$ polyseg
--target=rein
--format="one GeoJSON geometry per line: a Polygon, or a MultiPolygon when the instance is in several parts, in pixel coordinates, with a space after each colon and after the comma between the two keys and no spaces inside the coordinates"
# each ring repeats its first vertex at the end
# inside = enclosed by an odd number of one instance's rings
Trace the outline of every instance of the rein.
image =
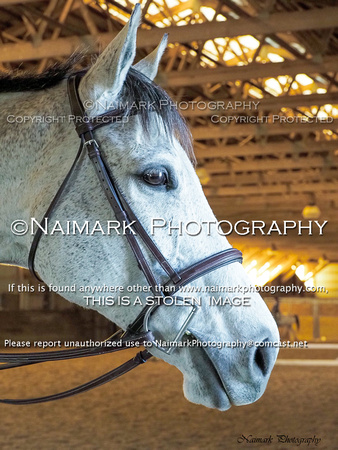
{"type": "MultiPolygon", "coordinates": [[[[72,113],[76,117],[75,128],[81,141],[75,160],[42,219],[41,224],[50,216],[55,209],[83,154],[87,154],[93,165],[103,191],[117,220],[129,224],[134,221],[133,228],[137,236],[150,251],[153,257],[159,264],[170,280],[164,284],[165,289],[170,287],[171,294],[175,294],[181,287],[210,272],[236,262],[242,263],[242,254],[238,249],[230,248],[210,256],[178,272],[170,264],[143,227],[119,189],[117,184],[106,162],[99,145],[94,136],[94,131],[103,126],[114,122],[126,113],[122,110],[113,110],[89,119],[86,114],[78,94],[78,87],[84,72],[68,77],[68,95],[72,113]]],[[[166,297],[164,289],[162,290],[141,248],[135,235],[128,230],[125,236],[133,253],[138,266],[143,273],[154,297],[161,299],[156,305],[145,305],[136,318],[127,328],[125,332],[119,331],[102,343],[102,347],[96,348],[88,347],[77,349],[31,353],[0,354],[0,370],[8,369],[47,362],[64,360],[101,355],[129,348],[131,343],[143,344],[149,342],[164,353],[170,354],[176,347],[164,348],[157,344],[149,326],[149,320],[151,315],[159,306],[163,305],[166,297]],[[122,343],[118,347],[112,345],[118,342],[122,343]],[[104,346],[105,342],[111,346],[104,346]]],[[[0,403],[20,405],[39,403],[66,398],[102,385],[117,378],[144,363],[153,355],[147,350],[143,350],[130,360],[101,376],[86,383],[66,391],[42,397],[23,399],[0,399],[0,403]]],[[[42,236],[42,229],[38,228],[34,236],[29,253],[28,264],[29,270],[38,280],[42,281],[35,269],[35,257],[39,242],[42,236]]],[[[192,304],[190,312],[175,337],[173,343],[179,342],[187,330],[189,324],[197,311],[197,306],[192,304]]],[[[137,114],[137,110],[130,110],[127,115],[137,114]]]]}

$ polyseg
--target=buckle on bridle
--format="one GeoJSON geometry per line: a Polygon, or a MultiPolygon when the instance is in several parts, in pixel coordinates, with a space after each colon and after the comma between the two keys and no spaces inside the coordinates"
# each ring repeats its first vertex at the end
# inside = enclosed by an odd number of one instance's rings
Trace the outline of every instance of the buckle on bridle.
{"type": "MultiPolygon", "coordinates": [[[[181,306],[187,306],[192,308],[186,319],[185,319],[178,332],[174,338],[170,343],[171,345],[167,348],[160,345],[155,338],[150,341],[155,347],[163,352],[168,355],[169,355],[177,348],[176,344],[180,341],[184,334],[190,335],[190,333],[187,329],[188,326],[195,314],[198,309],[197,305],[193,303],[186,305],[186,300],[184,300],[184,305],[181,306]]],[[[160,306],[155,304],[148,309],[144,317],[143,325],[145,332],[149,332],[149,319],[153,311],[160,306]]],[[[181,300],[180,298],[176,297],[176,300],[181,300]]]]}
{"type": "Polygon", "coordinates": [[[83,143],[83,147],[84,147],[87,149],[89,158],[91,159],[94,157],[99,155],[99,146],[97,142],[94,138],[88,140],[83,143]]]}
{"type": "Polygon", "coordinates": [[[94,139],[90,139],[86,141],[83,144],[84,147],[87,147],[89,145],[93,145],[98,148],[99,146],[96,140],[94,139]]]}

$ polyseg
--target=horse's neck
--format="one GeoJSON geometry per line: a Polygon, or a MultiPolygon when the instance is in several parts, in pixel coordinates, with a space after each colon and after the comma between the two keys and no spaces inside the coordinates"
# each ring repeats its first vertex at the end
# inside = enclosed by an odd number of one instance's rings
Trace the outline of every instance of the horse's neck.
{"type": "MultiPolygon", "coordinates": [[[[25,92],[5,94],[0,97],[1,146],[0,185],[2,200],[0,214],[0,238],[1,242],[0,251],[0,262],[9,263],[26,266],[32,237],[29,233],[24,236],[17,237],[11,230],[11,224],[14,220],[21,219],[29,222],[31,217],[41,218],[61,181],[69,161],[73,156],[71,152],[65,151],[62,159],[60,154],[61,148],[60,144],[69,131],[71,126],[66,119],[58,122],[46,123],[45,118],[65,116],[69,114],[65,85],[63,84],[49,91],[25,92]],[[27,123],[19,123],[24,117],[28,117],[27,123]],[[44,122],[39,122],[40,116],[44,122]],[[34,124],[31,119],[34,118],[34,124]]],[[[65,150],[70,147],[65,143],[65,150]]]]}

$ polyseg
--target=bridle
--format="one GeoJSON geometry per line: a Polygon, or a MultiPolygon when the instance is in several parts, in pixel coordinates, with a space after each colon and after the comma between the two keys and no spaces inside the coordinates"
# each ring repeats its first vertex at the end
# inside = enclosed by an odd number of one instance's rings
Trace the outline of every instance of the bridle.
{"type": "MultiPolygon", "coordinates": [[[[99,145],[94,136],[94,131],[105,125],[113,123],[126,114],[124,110],[112,110],[92,118],[87,117],[79,96],[78,87],[81,79],[85,72],[81,72],[68,77],[68,93],[72,114],[76,118],[75,127],[81,142],[75,160],[42,219],[41,224],[51,215],[71,178],[83,154],[87,153],[93,165],[102,188],[117,220],[128,224],[135,222],[132,226],[135,234],[127,231],[125,235],[128,243],[134,255],[139,268],[143,273],[153,296],[159,298],[159,302],[153,305],[145,305],[134,321],[127,328],[125,332],[119,331],[102,343],[100,347],[90,347],[75,349],[32,353],[0,354],[0,370],[53,361],[64,360],[99,355],[130,348],[130,343],[137,343],[141,344],[149,341],[161,351],[170,354],[175,347],[164,348],[157,344],[149,327],[149,319],[151,315],[157,308],[165,303],[166,295],[157,280],[136,237],[138,237],[148,249],[153,257],[159,264],[168,277],[168,282],[164,284],[164,288],[170,288],[170,296],[174,295],[181,287],[204,275],[221,267],[237,262],[242,263],[242,254],[238,249],[230,248],[208,257],[181,271],[176,271],[164,256],[138,220],[127,201],[123,196],[106,162],[99,145]],[[111,345],[118,342],[119,346],[111,345]]],[[[39,403],[68,397],[88,390],[101,385],[122,375],[146,361],[152,356],[147,349],[138,353],[135,357],[109,372],[87,383],[67,391],[43,397],[24,399],[2,399],[0,402],[10,404],[26,404],[39,403]]],[[[35,270],[35,256],[42,233],[42,227],[37,229],[30,249],[28,263],[29,270],[38,280],[42,281],[35,270]]],[[[179,342],[185,333],[197,309],[197,305],[191,304],[191,310],[175,337],[173,342],[179,342]]],[[[127,115],[137,114],[137,110],[130,110],[127,115]]]]}

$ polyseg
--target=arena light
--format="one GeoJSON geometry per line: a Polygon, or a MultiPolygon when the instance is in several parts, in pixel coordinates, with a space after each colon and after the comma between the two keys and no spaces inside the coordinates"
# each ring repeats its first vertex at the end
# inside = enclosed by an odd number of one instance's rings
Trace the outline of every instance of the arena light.
{"type": "Polygon", "coordinates": [[[279,82],[274,78],[270,78],[265,81],[265,87],[268,92],[275,96],[276,96],[280,95],[283,91],[282,87],[281,87],[279,82]]]}
{"type": "Polygon", "coordinates": [[[174,7],[179,5],[180,3],[176,0],[166,0],[166,5],[167,3],[168,8],[174,8],[174,7]]]}
{"type": "Polygon", "coordinates": [[[257,270],[258,269],[255,268],[251,269],[248,273],[248,275],[252,282],[256,285],[257,274],[257,270]]]}
{"type": "Polygon", "coordinates": [[[274,277],[272,273],[272,271],[268,270],[270,263],[266,263],[258,270],[254,267],[249,270],[246,268],[247,273],[250,279],[254,285],[259,286],[263,286],[273,279],[274,277]],[[269,266],[266,265],[268,264],[269,266]]]}
{"type": "Polygon", "coordinates": [[[211,40],[209,40],[205,42],[203,50],[209,53],[213,56],[218,56],[218,52],[216,47],[213,41],[211,40]]]}
{"type": "Polygon", "coordinates": [[[275,40],[270,38],[271,37],[266,37],[265,40],[265,42],[275,48],[279,48],[281,47],[275,40]]]}
{"type": "Polygon", "coordinates": [[[297,267],[295,272],[298,278],[302,281],[304,280],[305,274],[305,266],[302,264],[297,267]]]}
{"type": "Polygon", "coordinates": [[[259,89],[253,87],[248,90],[248,92],[249,94],[256,98],[261,98],[259,99],[263,98],[263,95],[259,89]]]}
{"type": "Polygon", "coordinates": [[[246,271],[248,272],[257,265],[257,259],[256,261],[255,259],[251,261],[245,268],[246,271]]]}
{"type": "Polygon", "coordinates": [[[295,272],[297,276],[300,280],[304,282],[310,280],[313,276],[314,275],[312,271],[307,272],[308,269],[309,271],[309,267],[305,268],[307,267],[303,264],[302,264],[298,266],[295,272]]]}
{"type": "Polygon", "coordinates": [[[261,276],[257,278],[256,283],[257,286],[263,286],[269,282],[271,277],[270,271],[268,270],[266,270],[261,276]]]}
{"type": "Polygon", "coordinates": [[[156,15],[160,13],[160,11],[158,7],[153,3],[151,3],[147,10],[147,13],[151,15],[156,15]]]}
{"type": "Polygon", "coordinates": [[[304,285],[308,288],[312,288],[316,287],[314,285],[314,280],[312,277],[310,278],[306,281],[305,280],[304,285]]]}
{"type": "Polygon", "coordinates": [[[231,40],[229,44],[229,46],[234,53],[238,56],[241,56],[243,52],[240,46],[236,40],[231,40]]]}
{"type": "Polygon", "coordinates": [[[238,40],[242,46],[244,46],[251,50],[253,50],[257,49],[260,45],[260,41],[250,35],[244,35],[238,37],[238,40]]]}
{"type": "Polygon", "coordinates": [[[314,220],[319,218],[321,213],[320,209],[319,208],[316,204],[308,204],[310,205],[306,205],[303,210],[302,213],[303,218],[309,220],[314,220]]]}
{"type": "Polygon", "coordinates": [[[302,215],[304,219],[310,220],[314,220],[319,218],[321,214],[321,212],[319,208],[316,203],[315,193],[311,193],[311,200],[308,205],[305,206],[302,212],[302,215]]]}
{"type": "Polygon", "coordinates": [[[229,61],[235,58],[235,55],[231,52],[230,51],[226,51],[223,56],[223,60],[225,61],[229,61]]]}
{"type": "Polygon", "coordinates": [[[270,264],[271,263],[267,262],[258,270],[258,275],[262,275],[270,266],[270,264]]]}
{"type": "Polygon", "coordinates": [[[273,276],[276,276],[282,269],[282,265],[280,264],[274,268],[271,272],[272,277],[273,276]]]}
{"type": "Polygon", "coordinates": [[[281,84],[285,85],[287,83],[288,79],[288,77],[283,75],[282,76],[278,76],[278,80],[281,84]]]}
{"type": "Polygon", "coordinates": [[[208,58],[204,57],[206,56],[202,56],[200,57],[201,61],[201,65],[203,63],[211,67],[215,67],[216,65],[215,63],[208,58]]]}
{"type": "Polygon", "coordinates": [[[206,20],[212,21],[214,17],[216,12],[213,8],[204,6],[203,5],[200,9],[201,13],[208,19],[206,20]]]}
{"type": "Polygon", "coordinates": [[[313,83],[313,79],[311,78],[307,75],[303,73],[296,75],[295,79],[299,84],[303,86],[307,86],[313,83]]]}
{"type": "Polygon", "coordinates": [[[124,16],[123,14],[112,8],[109,8],[108,11],[109,13],[115,17],[116,17],[121,20],[125,23],[127,23],[129,21],[129,17],[124,16]]]}
{"type": "Polygon", "coordinates": [[[183,10],[185,11],[178,12],[178,16],[183,19],[184,18],[192,14],[193,12],[193,10],[188,8],[189,9],[183,10]]]}
{"type": "Polygon", "coordinates": [[[325,119],[328,118],[328,114],[325,111],[321,110],[320,110],[317,115],[317,118],[321,119],[325,119]]]}
{"type": "Polygon", "coordinates": [[[297,42],[293,42],[292,44],[291,42],[291,46],[300,52],[300,53],[305,54],[306,52],[306,51],[305,47],[298,43],[297,42]]]}
{"type": "Polygon", "coordinates": [[[238,20],[240,17],[238,14],[233,11],[229,11],[228,14],[229,16],[236,20],[238,20]]]}
{"type": "Polygon", "coordinates": [[[216,38],[215,37],[214,42],[223,47],[225,47],[227,44],[227,39],[223,38],[216,38]]]}
{"type": "Polygon", "coordinates": [[[281,56],[275,53],[268,53],[267,56],[269,60],[273,63],[283,62],[284,60],[285,59],[281,56]]]}

